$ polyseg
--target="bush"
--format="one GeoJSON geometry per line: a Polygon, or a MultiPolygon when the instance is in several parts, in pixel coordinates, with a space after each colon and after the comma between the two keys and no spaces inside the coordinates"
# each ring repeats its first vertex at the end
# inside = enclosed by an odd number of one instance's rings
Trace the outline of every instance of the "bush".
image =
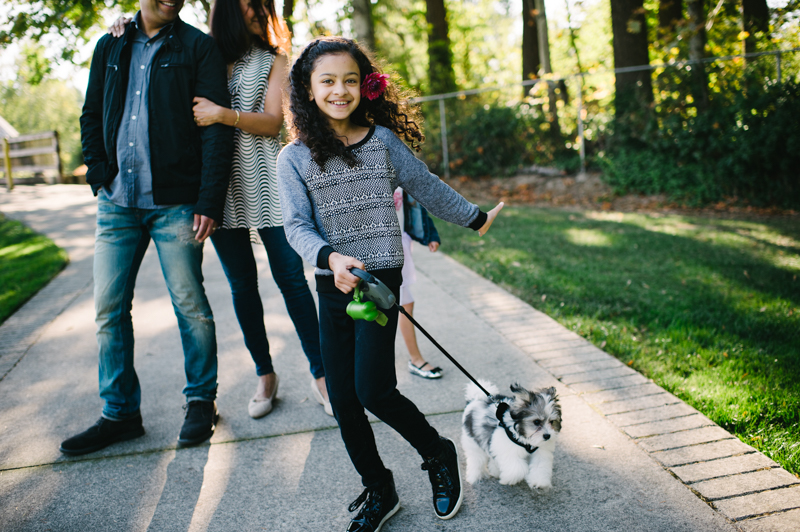
{"type": "MultiPolygon", "coordinates": [[[[509,106],[456,102],[450,104],[447,117],[448,129],[448,151],[451,173],[473,177],[512,175],[522,166],[537,164],[551,164],[558,152],[555,146],[563,146],[563,142],[554,142],[549,132],[549,123],[539,107],[524,102],[509,106]]],[[[428,141],[424,144],[423,157],[433,171],[442,172],[441,140],[438,127],[437,111],[426,109],[426,116],[430,117],[427,130],[428,141]]]]}
{"type": "Polygon", "coordinates": [[[657,124],[652,133],[635,138],[615,139],[614,147],[599,163],[604,172],[604,179],[619,192],[666,193],[672,198],[694,204],[712,202],[727,196],[745,199],[756,205],[772,205],[791,208],[800,207],[800,123],[800,86],[794,80],[781,84],[756,78],[756,73],[752,72],[718,92],[705,112],[697,114],[694,107],[687,107],[683,95],[676,99],[659,101],[654,109],[657,124]]]}

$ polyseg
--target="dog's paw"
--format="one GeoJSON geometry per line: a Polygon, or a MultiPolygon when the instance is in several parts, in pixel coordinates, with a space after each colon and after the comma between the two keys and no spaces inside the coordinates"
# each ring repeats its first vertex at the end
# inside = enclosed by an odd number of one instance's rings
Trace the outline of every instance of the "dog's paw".
{"type": "Polygon", "coordinates": [[[470,471],[468,470],[465,477],[466,481],[470,484],[474,484],[481,479],[484,475],[482,475],[480,471],[470,471]]]}
{"type": "Polygon", "coordinates": [[[547,474],[543,474],[529,474],[526,479],[527,485],[532,489],[543,489],[552,488],[551,475],[547,474]]]}
{"type": "Polygon", "coordinates": [[[499,483],[505,485],[514,485],[518,483],[524,479],[524,475],[511,474],[501,474],[499,479],[499,483]]]}

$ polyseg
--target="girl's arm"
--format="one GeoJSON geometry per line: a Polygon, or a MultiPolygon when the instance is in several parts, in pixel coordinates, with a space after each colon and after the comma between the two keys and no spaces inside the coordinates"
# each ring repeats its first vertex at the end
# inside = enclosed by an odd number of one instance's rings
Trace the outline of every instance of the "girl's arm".
{"type": "Polygon", "coordinates": [[[238,124],[236,111],[219,106],[203,98],[198,97],[194,98],[194,113],[197,124],[201,126],[207,126],[214,123],[220,123],[230,126],[234,126],[248,133],[263,136],[276,136],[280,133],[283,122],[283,113],[281,97],[286,80],[287,60],[285,55],[279,53],[274,60],[268,80],[268,88],[265,98],[264,112],[245,112],[239,111],[238,124]]]}
{"type": "Polygon", "coordinates": [[[432,214],[448,222],[475,230],[482,236],[486,233],[503,206],[502,202],[488,213],[482,212],[476,205],[469,202],[438,177],[430,172],[425,163],[418,159],[404,143],[393,133],[385,128],[376,128],[376,133],[385,143],[389,149],[391,160],[396,173],[399,185],[418,201],[432,214]]]}

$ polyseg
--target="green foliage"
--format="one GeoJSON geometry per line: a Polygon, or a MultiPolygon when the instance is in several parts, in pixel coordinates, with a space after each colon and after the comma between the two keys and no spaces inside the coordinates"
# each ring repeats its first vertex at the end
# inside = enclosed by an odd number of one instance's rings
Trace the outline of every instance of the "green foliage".
{"type": "Polygon", "coordinates": [[[699,113],[691,103],[691,95],[685,95],[686,79],[679,73],[662,74],[660,96],[654,111],[658,123],[653,131],[636,139],[619,138],[619,127],[615,133],[616,146],[600,163],[605,172],[605,180],[619,192],[665,193],[673,198],[693,204],[707,203],[726,197],[744,198],[757,205],[775,205],[792,208],[800,207],[800,176],[796,173],[800,165],[800,124],[796,119],[800,110],[800,83],[790,80],[780,84],[770,81],[762,66],[748,70],[745,76],[734,77],[719,69],[711,70],[715,90],[709,109],[699,113]]]}
{"type": "MultiPolygon", "coordinates": [[[[549,123],[540,106],[524,101],[506,106],[494,102],[481,104],[481,100],[467,101],[455,100],[447,103],[448,147],[451,174],[474,177],[510,175],[514,173],[522,166],[552,163],[559,151],[565,151],[559,141],[554,141],[549,133],[549,123]]],[[[422,155],[433,171],[442,172],[441,138],[438,126],[438,105],[429,104],[422,109],[428,118],[427,138],[422,155]]]]}
{"type": "Polygon", "coordinates": [[[710,219],[695,217],[562,211],[507,206],[481,240],[450,224],[436,224],[442,238],[442,250],[632,366],[792,472],[800,474],[800,360],[797,349],[800,344],[800,223],[796,220],[755,221],[710,219]]]}
{"type": "Polygon", "coordinates": [[[72,61],[78,47],[89,41],[92,33],[102,26],[104,10],[116,7],[125,12],[135,12],[138,8],[138,0],[107,0],[103,2],[95,2],[87,0],[42,0],[35,2],[20,0],[8,0],[4,13],[4,19],[0,20],[0,48],[29,37],[38,43],[46,36],[56,36],[66,42],[61,49],[60,58],[67,61],[72,61]]]}
{"type": "Polygon", "coordinates": [[[55,130],[59,132],[62,162],[65,173],[70,173],[83,162],[80,143],[80,129],[79,120],[84,97],[75,89],[69,86],[64,80],[46,79],[35,85],[28,83],[22,78],[14,82],[0,83],[0,115],[4,118],[22,134],[55,130]]]}
{"type": "Polygon", "coordinates": [[[0,212],[0,324],[64,268],[68,261],[66,253],[47,238],[35,233],[18,222],[6,219],[0,212]]]}

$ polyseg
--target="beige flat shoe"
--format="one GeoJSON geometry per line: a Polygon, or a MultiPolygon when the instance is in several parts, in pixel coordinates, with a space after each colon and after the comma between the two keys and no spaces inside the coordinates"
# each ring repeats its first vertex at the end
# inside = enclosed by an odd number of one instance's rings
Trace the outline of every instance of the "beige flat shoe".
{"type": "Polygon", "coordinates": [[[325,413],[330,416],[334,416],[330,402],[326,400],[317,387],[316,381],[312,376],[311,384],[312,392],[314,397],[319,404],[323,405],[325,413]]]}
{"type": "Polygon", "coordinates": [[[257,419],[265,416],[271,412],[273,408],[273,402],[277,394],[279,385],[279,378],[276,373],[275,384],[272,395],[268,398],[251,398],[248,405],[248,413],[252,418],[257,419]]]}

